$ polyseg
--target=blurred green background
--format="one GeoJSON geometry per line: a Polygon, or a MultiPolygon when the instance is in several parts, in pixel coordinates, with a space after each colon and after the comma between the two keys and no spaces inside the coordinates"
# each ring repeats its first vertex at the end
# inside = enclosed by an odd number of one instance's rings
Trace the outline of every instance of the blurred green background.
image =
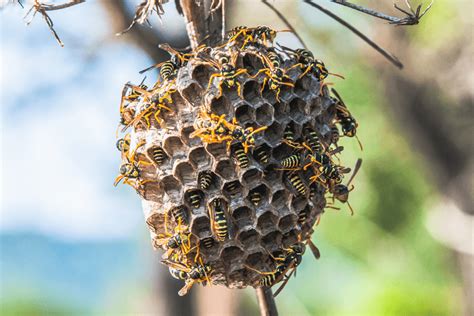
{"type": "MultiPolygon", "coordinates": [[[[24,26],[22,18],[29,6],[7,5],[1,12],[2,191],[0,314],[5,315],[76,315],[161,314],[156,307],[163,299],[155,283],[161,280],[157,268],[159,261],[150,244],[137,196],[124,186],[114,191],[112,184],[119,162],[114,140],[121,88],[126,81],[140,82],[138,71],[154,62],[128,35],[116,38],[112,15],[101,1],[91,2],[50,14],[66,47],[59,48],[39,15],[28,28],[24,26]]],[[[327,209],[312,238],[323,254],[318,262],[307,252],[297,273],[277,299],[280,315],[469,315],[469,287],[462,261],[468,257],[468,271],[472,271],[472,219],[468,216],[467,252],[441,239],[430,215],[447,199],[457,201],[441,188],[436,165],[418,144],[411,128],[391,108],[398,106],[389,91],[394,76],[413,82],[413,89],[428,83],[446,113],[457,113],[463,107],[459,100],[472,99],[472,56],[459,65],[462,53],[450,54],[467,48],[472,53],[472,4],[468,1],[438,0],[419,26],[397,27],[324,1],[317,1],[338,13],[406,61],[406,70],[400,72],[372,51],[361,41],[326,16],[298,1],[275,1],[274,5],[285,13],[316,56],[323,60],[331,71],[345,75],[346,79],[330,78],[359,123],[358,135],[364,146],[362,152],[354,139],[342,139],[344,165],[352,166],[359,157],[364,158],[363,167],[355,181],[356,188],[349,199],[356,213],[351,217],[346,204],[339,211],[327,209]],[[465,93],[458,84],[458,94],[451,92],[457,81],[448,76],[454,66],[465,70],[463,85],[471,86],[465,93]]],[[[285,26],[259,1],[235,1],[229,5],[228,26],[266,24],[280,30],[285,26]]],[[[165,4],[166,15],[162,26],[152,17],[153,28],[164,42],[183,38],[184,25],[173,4],[165,4]]],[[[258,314],[254,291],[247,289],[239,292],[237,315],[258,314]]],[[[360,1],[365,4],[395,14],[389,1],[360,1]]],[[[282,33],[276,40],[293,47],[300,45],[291,35],[282,33]]],[[[135,3],[126,1],[125,6],[132,16],[135,3]]],[[[443,219],[447,227],[452,218],[446,215],[443,219]]],[[[463,120],[472,118],[472,107],[463,120]]],[[[203,314],[212,315],[213,311],[204,309],[203,314]]],[[[473,212],[459,207],[462,214],[473,212]]],[[[411,107],[419,106],[414,99],[411,107]]],[[[400,89],[399,94],[411,94],[400,89]]]]}

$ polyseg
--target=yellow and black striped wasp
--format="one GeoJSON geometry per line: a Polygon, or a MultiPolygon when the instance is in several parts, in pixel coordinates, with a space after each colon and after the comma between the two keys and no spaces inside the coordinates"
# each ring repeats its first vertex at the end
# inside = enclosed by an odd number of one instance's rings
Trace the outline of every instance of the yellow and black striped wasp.
{"type": "Polygon", "coordinates": [[[159,44],[159,48],[160,48],[168,52],[172,56],[169,60],[156,64],[145,69],[138,73],[142,74],[154,68],[160,68],[160,76],[163,81],[168,81],[175,78],[177,74],[178,69],[184,66],[194,54],[192,53],[182,53],[173,48],[167,43],[159,44]]]}
{"type": "Polygon", "coordinates": [[[131,140],[131,136],[128,132],[125,136],[117,141],[116,144],[117,149],[121,152],[121,155],[122,159],[125,159],[126,155],[127,156],[130,149],[131,140]]]}
{"type": "Polygon", "coordinates": [[[221,78],[222,80],[217,84],[218,90],[217,98],[221,97],[223,92],[222,87],[223,83],[227,88],[232,88],[235,86],[237,89],[237,93],[241,99],[243,98],[242,93],[242,87],[240,83],[236,77],[245,73],[247,73],[247,69],[242,68],[237,70],[236,65],[237,59],[239,55],[238,51],[230,52],[230,56],[226,54],[220,53],[214,58],[217,60],[205,58],[201,58],[204,62],[204,64],[207,64],[219,70],[219,72],[212,74],[209,79],[207,90],[208,91],[216,78],[221,78]]]}
{"type": "Polygon", "coordinates": [[[183,255],[187,254],[191,249],[191,233],[189,232],[189,228],[181,223],[181,220],[178,220],[178,224],[174,227],[174,234],[171,234],[168,229],[168,215],[169,214],[165,213],[165,218],[164,223],[165,233],[156,236],[153,241],[155,248],[163,248],[167,250],[164,255],[167,259],[174,251],[175,253],[178,249],[182,250],[180,254],[177,255],[183,255]]]}
{"type": "Polygon", "coordinates": [[[358,159],[356,163],[352,174],[350,178],[346,184],[344,184],[329,181],[329,192],[333,194],[333,202],[335,198],[336,199],[343,203],[347,203],[348,206],[352,216],[354,213],[354,211],[348,201],[350,191],[352,191],[354,187],[353,185],[350,189],[351,183],[360,169],[362,163],[362,159],[358,159]]]}
{"type": "Polygon", "coordinates": [[[185,280],[185,286],[177,293],[181,296],[185,296],[195,283],[208,284],[212,284],[208,276],[212,273],[212,269],[210,265],[202,263],[202,260],[197,264],[191,267],[184,262],[179,262],[166,259],[161,261],[170,268],[170,273],[176,278],[185,280]]]}
{"type": "Polygon", "coordinates": [[[331,89],[332,92],[336,97],[335,101],[336,105],[336,121],[340,124],[343,135],[349,137],[355,137],[357,140],[362,151],[363,149],[362,144],[356,134],[357,130],[358,124],[354,117],[352,116],[347,107],[343,101],[341,97],[335,89],[331,89]]]}
{"type": "Polygon", "coordinates": [[[210,202],[208,207],[209,211],[209,216],[211,224],[211,227],[218,241],[223,241],[227,239],[228,235],[228,227],[227,220],[225,212],[226,212],[224,203],[221,198],[216,198],[210,202]]]}
{"type": "Polygon", "coordinates": [[[124,157],[125,162],[122,163],[119,170],[119,174],[116,178],[114,182],[114,186],[116,186],[123,180],[124,183],[130,185],[136,189],[146,183],[155,181],[150,179],[148,180],[140,180],[140,165],[149,165],[152,163],[141,160],[137,161],[135,160],[136,152],[139,148],[145,144],[145,141],[141,141],[132,152],[128,152],[124,157]]]}
{"type": "Polygon", "coordinates": [[[277,53],[273,51],[269,51],[268,55],[262,54],[257,54],[257,55],[267,67],[261,69],[253,76],[250,78],[256,78],[259,74],[264,73],[266,76],[263,81],[261,86],[260,93],[262,93],[268,83],[269,89],[275,91],[277,101],[280,101],[279,95],[281,91],[282,86],[294,87],[294,85],[291,81],[291,78],[286,75],[285,71],[280,66],[280,58],[277,53]]]}
{"type": "Polygon", "coordinates": [[[277,31],[267,26],[258,26],[253,28],[249,28],[245,26],[238,26],[227,32],[226,40],[228,41],[223,45],[226,46],[232,44],[242,37],[243,43],[241,50],[249,43],[256,44],[260,44],[268,47],[272,45],[276,37],[277,33],[282,32],[291,32],[291,30],[281,30],[277,31]]]}

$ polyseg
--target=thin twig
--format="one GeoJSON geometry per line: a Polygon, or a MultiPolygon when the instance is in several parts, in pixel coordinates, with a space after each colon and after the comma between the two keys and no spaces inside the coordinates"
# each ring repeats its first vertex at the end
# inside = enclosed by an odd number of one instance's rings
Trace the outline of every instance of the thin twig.
{"type": "Polygon", "coordinates": [[[265,288],[261,287],[256,289],[257,300],[258,300],[260,311],[260,315],[263,316],[277,316],[278,314],[273,294],[271,288],[265,288]]]}
{"type": "Polygon", "coordinates": [[[266,0],[262,0],[263,3],[268,6],[271,10],[275,12],[275,13],[289,29],[290,29],[300,42],[302,46],[306,49],[307,49],[307,47],[303,40],[295,29],[285,17],[282,13],[266,0]]]}
{"type": "Polygon", "coordinates": [[[47,4],[42,4],[43,7],[45,11],[52,11],[64,9],[81,3],[83,3],[87,0],[72,0],[68,2],[67,3],[55,5],[47,4]]]}
{"type": "MultiPolygon", "coordinates": [[[[118,36],[122,35],[130,30],[136,23],[140,24],[149,23],[148,20],[149,17],[155,10],[161,22],[161,17],[164,13],[163,5],[163,0],[145,0],[138,5],[136,10],[135,15],[130,25],[124,30],[115,34],[118,36]]],[[[105,1],[111,1],[107,0],[105,1]]]]}
{"type": "Polygon", "coordinates": [[[348,7],[355,10],[387,21],[391,24],[400,25],[414,25],[418,24],[420,20],[432,6],[433,0],[430,4],[420,15],[422,4],[417,7],[416,11],[413,10],[409,2],[406,0],[407,7],[409,8],[410,12],[402,9],[395,4],[394,5],[395,8],[405,14],[406,16],[402,18],[392,16],[355,4],[349,2],[345,0],[330,0],[331,2],[348,7]]]}
{"type": "Polygon", "coordinates": [[[386,58],[393,64],[400,69],[403,69],[403,64],[399,61],[397,57],[396,57],[391,54],[374,42],[361,32],[353,26],[335,14],[320,5],[315,3],[310,0],[302,0],[311,6],[316,8],[332,18],[350,30],[362,39],[373,48],[376,50],[386,58]]]}

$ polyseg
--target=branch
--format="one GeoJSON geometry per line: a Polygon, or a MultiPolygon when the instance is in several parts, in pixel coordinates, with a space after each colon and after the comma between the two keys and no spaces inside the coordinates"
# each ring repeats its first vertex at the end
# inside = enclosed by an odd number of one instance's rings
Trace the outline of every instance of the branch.
{"type": "Polygon", "coordinates": [[[371,40],[365,35],[353,26],[335,14],[320,5],[315,3],[310,0],[302,0],[311,6],[316,8],[332,18],[350,30],[358,36],[387,59],[394,65],[400,69],[402,69],[403,65],[398,59],[398,58],[388,52],[377,44],[371,40]]]}
{"type": "MultiPolygon", "coordinates": [[[[58,10],[66,8],[85,2],[85,0],[72,0],[66,3],[58,5],[54,5],[44,4],[38,0],[35,0],[32,6],[25,16],[24,19],[34,10],[32,17],[27,23],[28,26],[32,21],[38,11],[43,17],[53,35],[61,47],[65,47],[63,43],[54,29],[54,24],[52,20],[46,12],[51,11],[58,10]]],[[[17,2],[23,7],[20,1],[17,2]]]]}
{"type": "Polygon", "coordinates": [[[431,8],[433,1],[430,4],[420,15],[422,4],[417,7],[416,11],[413,10],[408,0],[406,0],[407,7],[409,8],[410,12],[408,12],[402,9],[395,4],[394,5],[395,8],[406,15],[405,17],[401,18],[396,17],[384,14],[369,8],[364,7],[356,4],[351,3],[345,0],[329,0],[332,2],[341,5],[345,6],[358,11],[381,19],[389,21],[390,24],[401,25],[414,25],[418,24],[420,20],[427,12],[431,8]]]}
{"type": "Polygon", "coordinates": [[[308,49],[302,38],[300,36],[295,29],[285,17],[282,13],[266,0],[262,0],[263,3],[268,6],[271,10],[275,12],[276,14],[282,21],[292,32],[297,38],[305,49],[308,49]]]}
{"type": "Polygon", "coordinates": [[[165,13],[162,4],[168,1],[166,0],[145,0],[140,3],[137,7],[135,14],[131,23],[126,29],[116,34],[118,36],[119,36],[129,31],[136,23],[141,24],[148,23],[148,19],[151,14],[155,11],[161,21],[161,16],[165,13]]]}
{"type": "Polygon", "coordinates": [[[277,316],[278,314],[273,294],[271,288],[265,288],[261,287],[256,289],[257,300],[258,300],[260,311],[260,315],[263,316],[277,316]]]}

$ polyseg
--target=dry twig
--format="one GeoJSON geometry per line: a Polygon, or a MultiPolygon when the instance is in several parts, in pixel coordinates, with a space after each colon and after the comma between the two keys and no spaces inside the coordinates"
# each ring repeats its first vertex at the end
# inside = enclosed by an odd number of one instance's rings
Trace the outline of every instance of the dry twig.
{"type": "Polygon", "coordinates": [[[260,315],[263,316],[277,316],[278,314],[273,294],[271,288],[265,288],[261,287],[256,289],[257,300],[258,300],[260,311],[260,315]]]}
{"type": "Polygon", "coordinates": [[[136,10],[135,15],[130,25],[124,30],[115,35],[119,36],[129,31],[136,23],[140,24],[144,24],[145,22],[149,24],[148,19],[151,14],[155,11],[160,19],[161,22],[161,17],[164,13],[163,4],[167,2],[167,0],[145,0],[138,5],[136,10]]]}
{"type": "MultiPolygon", "coordinates": [[[[28,26],[31,23],[35,16],[38,11],[42,15],[55,38],[62,48],[65,46],[54,29],[54,25],[52,20],[47,13],[47,11],[52,11],[64,9],[81,3],[85,2],[85,0],[72,0],[66,3],[57,5],[45,4],[38,0],[34,0],[33,6],[30,9],[25,16],[24,19],[26,19],[29,14],[34,10],[32,17],[27,23],[28,26]]],[[[17,2],[22,5],[20,1],[17,2]]]]}
{"type": "Polygon", "coordinates": [[[421,13],[422,3],[414,11],[408,0],[404,0],[406,4],[409,9],[409,12],[397,6],[397,4],[394,4],[394,7],[406,15],[405,17],[401,18],[396,17],[385,14],[363,6],[351,3],[345,0],[331,0],[331,2],[342,5],[366,14],[385,20],[389,21],[390,24],[393,24],[398,26],[403,25],[414,25],[418,24],[420,20],[427,12],[431,8],[433,1],[429,4],[427,8],[421,13]]]}
{"type": "Polygon", "coordinates": [[[370,39],[360,31],[346,21],[327,9],[318,4],[317,4],[310,0],[302,0],[311,6],[316,8],[332,18],[350,30],[358,36],[387,59],[393,64],[400,69],[403,69],[403,64],[399,61],[397,57],[388,52],[370,39]]]}

